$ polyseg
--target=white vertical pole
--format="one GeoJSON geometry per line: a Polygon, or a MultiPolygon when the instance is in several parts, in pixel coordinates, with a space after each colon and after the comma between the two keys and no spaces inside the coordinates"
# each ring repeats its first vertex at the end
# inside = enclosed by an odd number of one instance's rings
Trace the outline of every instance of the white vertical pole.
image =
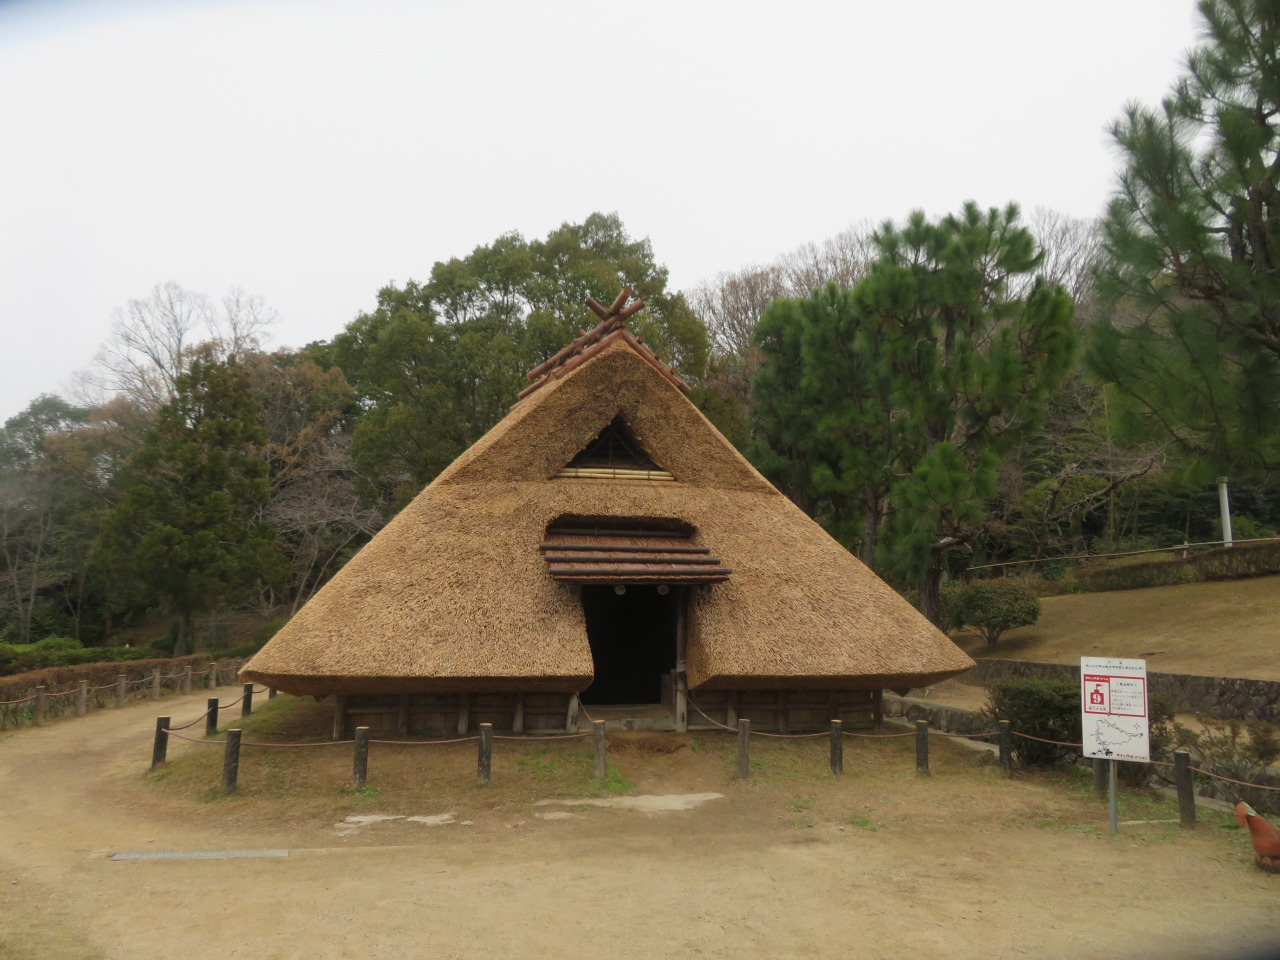
{"type": "Polygon", "coordinates": [[[1109,761],[1109,833],[1114,834],[1118,833],[1117,812],[1117,763],[1114,759],[1109,761]]]}
{"type": "Polygon", "coordinates": [[[1219,495],[1222,529],[1222,537],[1225,546],[1229,547],[1233,546],[1233,539],[1228,492],[1228,478],[1224,476],[1217,477],[1219,495]]]}

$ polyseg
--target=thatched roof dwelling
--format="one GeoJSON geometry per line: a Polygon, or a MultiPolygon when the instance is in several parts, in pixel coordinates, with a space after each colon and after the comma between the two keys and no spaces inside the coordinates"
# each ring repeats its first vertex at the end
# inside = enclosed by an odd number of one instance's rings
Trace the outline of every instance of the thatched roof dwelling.
{"type": "MultiPolygon", "coordinates": [[[[433,481],[316,595],[244,668],[244,677],[296,694],[407,694],[582,693],[604,669],[622,678],[634,672],[676,677],[698,696],[711,691],[876,691],[928,685],[970,668],[971,659],[766,481],[684,396],[685,385],[626,329],[621,296],[603,323],[532,374],[534,382],[507,416],[433,481]]],[[[639,702],[623,682],[620,702],[639,702]]]]}

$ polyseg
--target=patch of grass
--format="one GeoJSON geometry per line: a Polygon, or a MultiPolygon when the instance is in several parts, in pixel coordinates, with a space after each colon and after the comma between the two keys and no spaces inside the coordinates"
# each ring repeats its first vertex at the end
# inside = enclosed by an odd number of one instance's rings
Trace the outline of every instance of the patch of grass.
{"type": "Polygon", "coordinates": [[[616,767],[608,765],[606,769],[606,776],[600,785],[601,792],[616,795],[626,794],[634,789],[634,785],[625,779],[616,767]]]}
{"type": "Polygon", "coordinates": [[[1178,819],[1179,815],[1177,800],[1151,790],[1142,789],[1132,790],[1120,789],[1117,798],[1118,818],[1122,820],[1145,820],[1178,819]]]}
{"type": "Polygon", "coordinates": [[[1242,831],[1242,829],[1232,813],[1220,812],[1211,812],[1204,818],[1214,829],[1227,832],[1235,832],[1242,831]]]}

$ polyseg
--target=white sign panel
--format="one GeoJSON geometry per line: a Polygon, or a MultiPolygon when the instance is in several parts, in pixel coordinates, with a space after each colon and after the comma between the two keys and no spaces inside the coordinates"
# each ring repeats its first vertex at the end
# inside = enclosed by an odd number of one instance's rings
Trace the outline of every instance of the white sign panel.
{"type": "Polygon", "coordinates": [[[1144,762],[1150,762],[1149,747],[1147,679],[1146,660],[1081,657],[1081,698],[1084,753],[1087,757],[1144,762]]]}

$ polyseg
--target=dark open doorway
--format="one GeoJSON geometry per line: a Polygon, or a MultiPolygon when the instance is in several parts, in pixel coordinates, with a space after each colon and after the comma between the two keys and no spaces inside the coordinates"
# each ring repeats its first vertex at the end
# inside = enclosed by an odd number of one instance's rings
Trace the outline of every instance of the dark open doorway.
{"type": "Polygon", "coordinates": [[[581,695],[582,702],[588,704],[655,704],[661,702],[661,679],[677,665],[677,588],[662,596],[656,586],[627,586],[625,594],[617,594],[613,586],[588,586],[582,586],[582,599],[595,676],[593,682],[581,695]]]}

